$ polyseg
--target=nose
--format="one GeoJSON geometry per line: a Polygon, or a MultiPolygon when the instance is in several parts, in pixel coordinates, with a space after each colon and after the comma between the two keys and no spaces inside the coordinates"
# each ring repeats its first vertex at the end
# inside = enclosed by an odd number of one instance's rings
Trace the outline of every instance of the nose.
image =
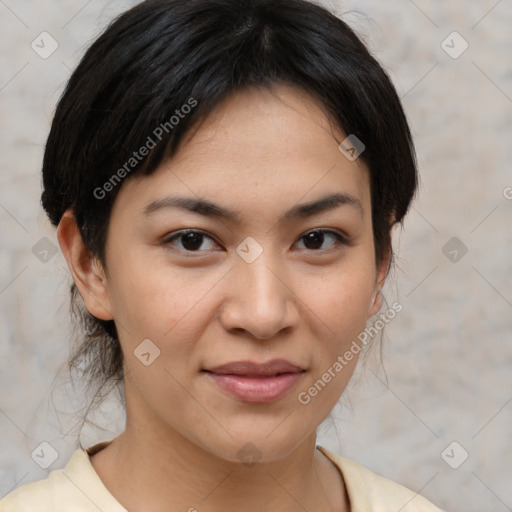
{"type": "Polygon", "coordinates": [[[246,331],[259,340],[271,339],[284,330],[289,330],[297,325],[300,318],[299,306],[300,301],[289,282],[290,280],[282,266],[278,266],[264,251],[254,262],[248,263],[241,258],[237,260],[227,283],[228,291],[220,315],[221,322],[227,331],[246,331]]]}

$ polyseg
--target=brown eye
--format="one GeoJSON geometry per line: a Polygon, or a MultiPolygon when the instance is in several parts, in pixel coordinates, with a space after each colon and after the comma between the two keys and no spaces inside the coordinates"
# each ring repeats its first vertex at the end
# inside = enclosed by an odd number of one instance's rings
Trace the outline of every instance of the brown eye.
{"type": "Polygon", "coordinates": [[[335,231],[322,229],[317,229],[306,234],[302,236],[299,240],[303,240],[306,249],[313,250],[326,249],[330,248],[335,247],[340,244],[346,244],[347,240],[341,235],[335,231]],[[336,242],[329,247],[322,247],[326,239],[330,239],[328,238],[334,239],[336,242]]]}
{"type": "Polygon", "coordinates": [[[190,252],[207,252],[203,249],[199,250],[204,244],[205,240],[209,240],[215,244],[214,240],[203,232],[198,230],[188,230],[179,232],[165,239],[164,243],[173,245],[176,247],[175,241],[182,242],[176,248],[180,250],[190,252]]]}

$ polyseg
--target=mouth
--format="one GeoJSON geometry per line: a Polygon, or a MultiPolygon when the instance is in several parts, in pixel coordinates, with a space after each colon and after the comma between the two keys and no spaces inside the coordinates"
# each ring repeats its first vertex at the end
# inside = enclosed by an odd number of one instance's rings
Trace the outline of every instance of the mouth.
{"type": "Polygon", "coordinates": [[[306,370],[285,360],[273,360],[264,364],[247,361],[238,361],[229,363],[203,370],[207,378],[224,392],[242,402],[249,403],[267,403],[275,401],[285,396],[298,382],[306,370]]]}

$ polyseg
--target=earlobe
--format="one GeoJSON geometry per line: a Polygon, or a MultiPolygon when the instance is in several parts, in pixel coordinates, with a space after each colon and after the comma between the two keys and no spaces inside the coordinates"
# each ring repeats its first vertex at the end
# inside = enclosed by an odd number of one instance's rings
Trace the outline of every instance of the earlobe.
{"type": "Polygon", "coordinates": [[[391,260],[391,246],[386,256],[379,266],[375,286],[375,290],[373,294],[371,299],[368,313],[369,313],[369,318],[379,312],[382,306],[383,302],[382,289],[384,285],[389,271],[391,260]]]}
{"type": "Polygon", "coordinates": [[[61,249],[66,260],[74,281],[84,301],[87,310],[94,316],[103,320],[111,320],[113,317],[108,293],[107,282],[104,270],[98,259],[91,254],[84,244],[72,210],[68,209],[62,216],[57,229],[57,236],[61,249]]]}
{"type": "Polygon", "coordinates": [[[379,312],[382,306],[382,296],[381,289],[379,288],[374,292],[368,312],[368,317],[372,317],[373,316],[378,312],[379,312]]]}

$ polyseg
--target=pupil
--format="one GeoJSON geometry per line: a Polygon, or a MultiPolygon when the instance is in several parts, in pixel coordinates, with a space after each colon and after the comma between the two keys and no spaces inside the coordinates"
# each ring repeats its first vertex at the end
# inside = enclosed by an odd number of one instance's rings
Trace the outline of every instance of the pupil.
{"type": "Polygon", "coordinates": [[[188,233],[184,235],[183,236],[183,245],[186,249],[190,250],[194,250],[198,249],[201,245],[201,241],[202,235],[197,233],[188,233]]]}
{"type": "Polygon", "coordinates": [[[323,233],[319,232],[312,232],[306,235],[305,244],[308,248],[317,248],[321,246],[323,241],[323,233]],[[316,247],[309,247],[307,246],[311,243],[316,247]]]}

